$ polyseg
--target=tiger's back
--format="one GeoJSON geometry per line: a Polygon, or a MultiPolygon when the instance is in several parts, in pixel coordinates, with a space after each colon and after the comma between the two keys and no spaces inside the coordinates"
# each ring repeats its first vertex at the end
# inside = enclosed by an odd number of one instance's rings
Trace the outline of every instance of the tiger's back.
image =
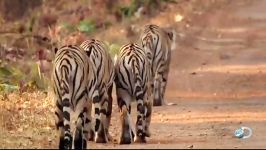
{"type": "Polygon", "coordinates": [[[82,43],[81,46],[86,52],[90,59],[93,63],[97,71],[97,73],[96,73],[99,80],[98,84],[99,86],[103,86],[102,82],[103,83],[105,83],[107,87],[110,87],[113,81],[114,75],[114,69],[112,60],[108,52],[103,43],[98,40],[92,39],[91,40],[87,40],[82,43]]]}
{"type": "Polygon", "coordinates": [[[141,36],[141,39],[142,45],[144,49],[151,64],[153,77],[154,76],[155,76],[156,71],[160,66],[163,61],[166,66],[170,65],[171,54],[172,44],[172,36],[174,35],[168,35],[172,33],[166,31],[162,28],[156,25],[148,25],[144,27],[144,30],[141,36]]]}

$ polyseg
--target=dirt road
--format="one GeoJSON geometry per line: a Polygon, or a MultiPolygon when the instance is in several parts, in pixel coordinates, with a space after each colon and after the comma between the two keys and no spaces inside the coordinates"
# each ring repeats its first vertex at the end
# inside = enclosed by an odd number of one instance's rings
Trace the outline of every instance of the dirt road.
{"type": "MultiPolygon", "coordinates": [[[[266,130],[265,126],[266,122],[266,56],[265,46],[266,34],[266,1],[263,0],[251,1],[240,0],[232,2],[217,9],[208,11],[203,14],[196,15],[190,24],[188,28],[179,32],[178,48],[173,53],[172,65],[166,97],[167,101],[175,103],[178,105],[172,106],[155,107],[154,109],[151,127],[153,133],[146,144],[119,145],[115,144],[95,144],[91,143],[91,148],[196,148],[266,148],[265,139],[266,130]],[[251,138],[247,139],[238,139],[233,136],[234,131],[241,126],[247,126],[253,128],[253,134],[251,138]]],[[[117,125],[118,119],[117,109],[115,109],[111,127],[112,135],[117,137],[121,127],[117,125]]]]}

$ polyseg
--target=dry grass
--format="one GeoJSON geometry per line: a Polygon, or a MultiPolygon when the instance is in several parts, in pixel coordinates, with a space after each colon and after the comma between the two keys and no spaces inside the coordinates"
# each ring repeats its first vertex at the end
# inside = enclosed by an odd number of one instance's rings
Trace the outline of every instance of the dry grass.
{"type": "Polygon", "coordinates": [[[0,127],[1,133],[0,148],[51,148],[51,146],[55,144],[55,134],[53,110],[54,110],[53,101],[51,96],[39,91],[34,91],[30,92],[25,92],[21,94],[13,93],[6,96],[0,98],[0,123],[1,121],[0,127]]]}

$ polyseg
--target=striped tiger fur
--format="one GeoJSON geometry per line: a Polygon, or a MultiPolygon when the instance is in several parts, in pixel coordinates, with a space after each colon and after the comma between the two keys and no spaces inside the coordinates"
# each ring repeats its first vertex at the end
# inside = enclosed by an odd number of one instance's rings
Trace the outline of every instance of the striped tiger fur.
{"type": "Polygon", "coordinates": [[[112,139],[108,131],[109,129],[111,119],[112,107],[112,92],[114,77],[114,68],[112,60],[105,46],[101,41],[93,39],[90,39],[85,41],[79,46],[84,49],[95,67],[97,71],[98,82],[97,85],[99,93],[99,103],[95,103],[94,105],[99,105],[99,111],[97,107],[95,107],[94,115],[96,120],[95,129],[95,133],[92,132],[92,140],[94,135],[95,135],[95,139],[94,137],[95,142],[100,143],[105,143],[112,139]]]}
{"type": "Polygon", "coordinates": [[[143,49],[136,44],[127,44],[121,47],[120,52],[117,58],[115,65],[115,75],[116,73],[115,81],[116,87],[117,101],[121,115],[121,119],[122,129],[119,144],[128,144],[132,142],[134,137],[135,142],[146,142],[145,138],[150,136],[149,126],[151,119],[152,103],[149,99],[151,94],[150,79],[150,66],[143,49]],[[134,132],[132,127],[130,123],[131,103],[135,98],[137,102],[137,112],[136,131],[134,132]]]}
{"type": "Polygon", "coordinates": [[[156,25],[146,25],[141,36],[141,44],[146,53],[149,60],[151,66],[152,78],[153,82],[152,85],[154,97],[153,105],[156,106],[160,106],[165,104],[164,97],[165,91],[167,84],[168,77],[171,58],[171,52],[175,47],[175,32],[160,27],[156,25]]]}
{"type": "Polygon", "coordinates": [[[55,58],[53,62],[52,81],[52,85],[55,96],[56,106],[55,112],[56,118],[56,126],[60,133],[59,149],[71,149],[73,148],[78,149],[87,148],[86,139],[90,126],[91,118],[90,120],[91,105],[92,101],[98,101],[99,97],[99,94],[96,88],[97,79],[95,69],[88,59],[86,53],[77,46],[72,45],[68,45],[55,50],[55,58]]]}

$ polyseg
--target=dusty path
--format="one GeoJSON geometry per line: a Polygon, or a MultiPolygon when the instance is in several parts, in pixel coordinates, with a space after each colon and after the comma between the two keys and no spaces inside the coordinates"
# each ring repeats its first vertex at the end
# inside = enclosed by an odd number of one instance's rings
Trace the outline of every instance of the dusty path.
{"type": "MultiPolygon", "coordinates": [[[[265,98],[266,82],[266,52],[264,49],[266,45],[266,1],[261,0],[253,1],[246,1],[241,0],[232,2],[218,9],[196,16],[187,29],[182,31],[180,35],[178,50],[174,51],[173,56],[172,70],[169,79],[170,82],[167,91],[167,98],[168,102],[173,102],[178,104],[175,106],[154,107],[151,129],[153,134],[146,144],[119,145],[115,144],[96,144],[90,143],[92,148],[266,148],[265,142],[266,138],[265,134],[266,114],[266,102],[265,98]],[[252,137],[248,139],[242,140],[233,137],[234,130],[242,125],[251,127],[254,132],[252,137]]],[[[114,137],[117,137],[120,126],[117,125],[118,119],[117,109],[115,107],[111,130],[114,137]]]]}
{"type": "MultiPolygon", "coordinates": [[[[232,100],[225,101],[221,100],[204,100],[198,99],[184,100],[173,100],[173,102],[177,102],[179,106],[168,106],[155,109],[153,115],[152,126],[151,126],[153,134],[146,144],[119,145],[115,144],[92,144],[92,148],[142,148],[140,149],[149,148],[190,148],[193,144],[193,148],[265,148],[265,143],[266,137],[262,134],[266,132],[264,127],[266,119],[266,114],[265,110],[266,104],[263,99],[259,98],[258,99],[232,100]],[[233,137],[234,130],[242,125],[252,127],[254,134],[250,139],[240,140],[233,137]]],[[[112,131],[116,131],[120,127],[112,127],[112,131]]],[[[117,135],[117,132],[114,132],[113,135],[117,135]]],[[[113,120],[117,117],[116,115],[113,120]]]]}

